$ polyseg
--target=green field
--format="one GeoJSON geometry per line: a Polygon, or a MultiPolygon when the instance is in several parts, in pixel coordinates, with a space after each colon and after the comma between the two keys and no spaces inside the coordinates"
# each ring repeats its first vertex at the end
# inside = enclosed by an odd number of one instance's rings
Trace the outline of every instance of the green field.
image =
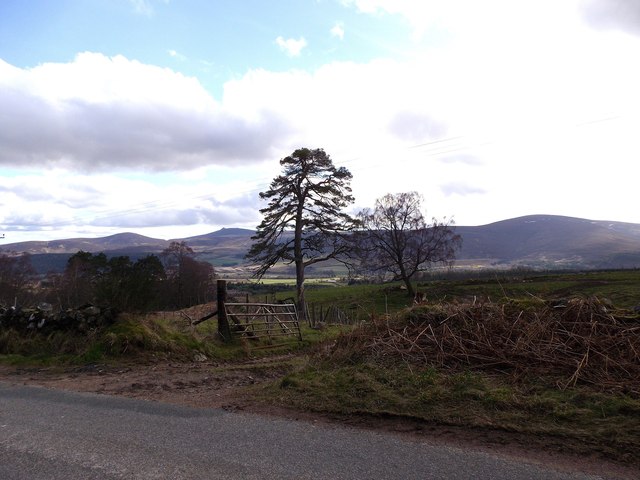
{"type": "MultiPolygon", "coordinates": [[[[417,291],[422,294],[428,303],[475,301],[497,301],[507,298],[531,298],[560,299],[571,296],[584,298],[595,296],[608,299],[618,307],[631,308],[640,305],[640,270],[613,271],[568,273],[504,273],[486,274],[479,278],[477,274],[469,278],[460,278],[459,274],[452,275],[450,279],[442,279],[416,282],[417,291]]],[[[392,314],[413,304],[414,298],[408,298],[402,284],[398,282],[379,284],[361,284],[349,285],[337,278],[319,278],[306,281],[305,297],[308,303],[326,306],[336,305],[346,311],[356,312],[359,318],[363,319],[382,314],[392,314]]],[[[261,281],[262,289],[254,295],[255,300],[270,294],[280,300],[295,297],[295,278],[272,278],[261,281]]]]}

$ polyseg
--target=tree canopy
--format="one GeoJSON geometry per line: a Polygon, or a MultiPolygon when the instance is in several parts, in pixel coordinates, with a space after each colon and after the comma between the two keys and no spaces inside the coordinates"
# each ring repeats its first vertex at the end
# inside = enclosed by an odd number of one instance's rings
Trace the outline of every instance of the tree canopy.
{"type": "Polygon", "coordinates": [[[304,319],[304,269],[313,264],[331,259],[342,259],[351,246],[345,241],[344,234],[354,228],[355,220],[342,210],[354,202],[350,185],[352,174],[344,167],[336,168],[329,155],[321,149],[300,148],[279,161],[283,171],[271,183],[268,190],[260,193],[260,198],[269,204],[260,210],[263,218],[253,238],[254,242],[246,257],[256,264],[255,274],[260,277],[278,262],[295,263],[298,305],[304,319]]]}
{"type": "Polygon", "coordinates": [[[187,245],[185,241],[172,241],[168,247],[160,254],[164,261],[167,275],[165,298],[174,307],[181,308],[209,301],[213,294],[213,281],[215,274],[213,266],[207,262],[195,260],[196,254],[192,248],[187,245]]]}
{"type": "Polygon", "coordinates": [[[428,225],[421,210],[422,197],[415,191],[396,194],[388,194],[376,200],[374,210],[366,209],[357,214],[363,228],[355,236],[356,251],[360,266],[368,271],[392,275],[394,280],[404,281],[409,295],[414,296],[415,292],[411,282],[416,273],[429,269],[435,264],[448,264],[455,259],[456,250],[460,248],[462,240],[460,236],[455,234],[452,221],[446,219],[439,221],[434,218],[428,225]]]}
{"type": "Polygon", "coordinates": [[[117,256],[109,258],[103,253],[95,254],[79,251],[69,258],[64,273],[56,284],[56,296],[61,306],[68,307],[77,307],[86,303],[94,303],[111,306],[123,311],[147,311],[161,305],[164,298],[160,291],[166,276],[160,259],[154,255],[149,255],[134,262],[127,256],[117,256]]]}

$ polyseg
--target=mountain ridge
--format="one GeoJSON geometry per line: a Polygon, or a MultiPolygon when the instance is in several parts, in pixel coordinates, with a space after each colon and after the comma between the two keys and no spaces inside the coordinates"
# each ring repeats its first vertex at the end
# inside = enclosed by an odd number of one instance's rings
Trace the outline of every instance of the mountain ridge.
{"type": "MultiPolygon", "coordinates": [[[[500,267],[522,265],[543,268],[640,268],[640,224],[541,214],[517,217],[478,226],[458,226],[454,228],[463,240],[463,245],[457,256],[456,264],[461,267],[500,267]]],[[[177,239],[163,240],[128,232],[95,238],[76,238],[47,241],[18,242],[0,246],[0,253],[25,252],[33,256],[48,255],[69,255],[81,250],[93,253],[103,252],[109,255],[127,255],[138,258],[146,254],[158,254],[173,241],[184,241],[198,254],[199,258],[217,265],[241,265],[252,242],[253,230],[238,228],[224,228],[205,234],[177,239]]]]}

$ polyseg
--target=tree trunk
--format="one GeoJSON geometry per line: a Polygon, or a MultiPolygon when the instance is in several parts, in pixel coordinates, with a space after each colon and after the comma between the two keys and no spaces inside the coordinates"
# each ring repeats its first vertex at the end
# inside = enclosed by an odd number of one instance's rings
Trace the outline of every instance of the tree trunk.
{"type": "Polygon", "coordinates": [[[408,296],[412,298],[416,297],[415,296],[415,291],[412,284],[410,279],[406,277],[403,277],[403,280],[407,289],[408,296]]]}
{"type": "Polygon", "coordinates": [[[305,266],[302,247],[302,237],[303,233],[302,229],[304,201],[304,196],[300,193],[297,207],[295,228],[294,249],[294,255],[296,271],[297,302],[298,318],[302,321],[306,320],[306,307],[304,295],[305,266]]]}
{"type": "Polygon", "coordinates": [[[407,274],[405,267],[403,263],[402,258],[400,258],[399,262],[398,262],[400,271],[400,275],[405,284],[405,285],[407,289],[408,296],[412,298],[415,297],[415,292],[411,283],[410,277],[407,274]]]}
{"type": "Polygon", "coordinates": [[[301,259],[300,261],[296,261],[296,282],[297,300],[297,304],[298,316],[300,321],[306,321],[306,307],[304,291],[304,287],[305,273],[304,263],[301,259]]]}

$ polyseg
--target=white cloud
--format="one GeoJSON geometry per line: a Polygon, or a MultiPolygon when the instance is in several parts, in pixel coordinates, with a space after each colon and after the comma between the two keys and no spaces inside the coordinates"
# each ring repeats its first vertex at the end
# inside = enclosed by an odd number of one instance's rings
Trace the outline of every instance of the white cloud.
{"type": "Polygon", "coordinates": [[[341,40],[345,39],[344,38],[345,30],[344,31],[344,26],[342,23],[338,23],[334,25],[330,31],[331,35],[338,38],[341,40]]]}
{"type": "Polygon", "coordinates": [[[187,57],[173,49],[170,49],[166,52],[168,53],[170,57],[175,58],[181,61],[183,61],[187,60],[187,57]]]}
{"type": "Polygon", "coordinates": [[[581,0],[580,5],[583,14],[588,23],[594,27],[599,29],[610,30],[619,30],[640,36],[640,2],[629,0],[581,0]]]}
{"type": "Polygon", "coordinates": [[[440,186],[441,190],[445,196],[458,195],[465,196],[469,195],[486,194],[487,192],[486,190],[480,187],[473,186],[463,182],[450,182],[440,186]]]}
{"type": "Polygon", "coordinates": [[[359,207],[369,207],[384,193],[414,190],[422,192],[430,216],[455,216],[458,224],[479,224],[525,214],[550,213],[614,220],[638,221],[635,178],[627,172],[640,156],[639,131],[640,38],[614,31],[593,29],[585,23],[575,2],[512,2],[508,1],[390,2],[372,0],[357,2],[360,9],[379,15],[403,15],[416,32],[434,25],[447,31],[446,41],[425,45],[417,41],[403,57],[365,62],[333,62],[312,70],[270,71],[256,68],[225,84],[222,98],[215,100],[196,79],[165,69],[126,59],[85,52],[68,64],[45,64],[25,70],[0,61],[0,168],[59,169],[76,178],[76,183],[62,176],[51,184],[34,178],[0,182],[0,224],[34,223],[39,228],[71,224],[129,225],[133,228],[169,229],[171,223],[199,225],[246,221],[255,226],[257,192],[278,172],[277,160],[300,146],[321,147],[354,174],[353,188],[359,207]],[[128,170],[176,171],[161,187],[155,179],[138,183],[103,172],[128,170]],[[83,204],[101,207],[103,214],[91,218],[82,208],[83,204]]]}
{"type": "Polygon", "coordinates": [[[153,8],[149,0],[128,0],[131,5],[136,13],[144,15],[151,15],[153,12],[153,8]]]}
{"type": "Polygon", "coordinates": [[[272,110],[252,111],[249,119],[239,116],[214,100],[197,80],[168,69],[147,65],[118,56],[110,58],[97,53],[83,53],[67,64],[44,64],[31,69],[16,68],[0,60],[0,102],[3,106],[0,116],[0,165],[24,167],[50,165],[85,171],[95,171],[111,169],[166,170],[184,170],[210,164],[239,164],[259,161],[270,156],[271,151],[290,130],[272,110]]]}
{"type": "Polygon", "coordinates": [[[209,181],[192,181],[175,176],[167,185],[156,185],[152,179],[129,178],[108,174],[79,175],[61,170],[52,170],[46,177],[35,174],[25,174],[9,178],[0,177],[0,223],[12,239],[20,232],[33,231],[49,231],[54,233],[55,238],[64,238],[63,232],[71,228],[95,232],[106,232],[114,228],[140,231],[154,228],[162,238],[170,238],[173,234],[162,231],[172,226],[179,227],[204,225],[231,226],[235,225],[244,226],[257,224],[259,207],[256,191],[246,191],[246,185],[233,182],[223,185],[216,185],[209,181]]]}
{"type": "MultiPolygon", "coordinates": [[[[425,24],[432,20],[442,26],[455,23],[450,41],[423,48],[418,45],[401,60],[376,60],[365,64],[333,62],[312,72],[284,72],[253,71],[226,86],[225,104],[237,112],[254,108],[275,109],[298,128],[295,137],[301,145],[324,147],[336,161],[344,161],[354,174],[354,191],[360,206],[371,206],[373,199],[388,191],[417,190],[424,193],[427,205],[437,207],[436,216],[455,214],[459,224],[487,222],[527,213],[551,212],[579,216],[607,215],[600,199],[595,205],[594,190],[611,200],[608,217],[625,218],[633,202],[633,181],[619,176],[640,152],[634,129],[640,128],[638,113],[640,109],[640,66],[632,59],[640,57],[640,39],[618,35],[603,35],[586,27],[572,2],[521,3],[492,1],[484,2],[425,3],[438,14],[434,17],[422,16],[425,24]],[[410,148],[418,144],[457,137],[449,143],[410,148]],[[456,24],[462,5],[470,11],[456,24]],[[605,185],[620,185],[604,194],[605,185]]],[[[407,16],[418,2],[398,3],[407,16]]],[[[361,8],[383,5],[391,11],[396,3],[371,2],[361,8]]]]}
{"type": "MultiPolygon", "coordinates": [[[[155,0],[127,0],[132,7],[135,13],[147,16],[153,15],[155,10],[153,4],[155,0]]],[[[167,4],[171,1],[169,0],[156,0],[156,2],[167,4]]]]}
{"type": "Polygon", "coordinates": [[[307,43],[303,36],[296,40],[292,38],[286,39],[285,40],[282,36],[278,36],[275,41],[282,51],[284,51],[287,55],[291,57],[295,57],[300,56],[302,49],[306,47],[307,43]]]}

